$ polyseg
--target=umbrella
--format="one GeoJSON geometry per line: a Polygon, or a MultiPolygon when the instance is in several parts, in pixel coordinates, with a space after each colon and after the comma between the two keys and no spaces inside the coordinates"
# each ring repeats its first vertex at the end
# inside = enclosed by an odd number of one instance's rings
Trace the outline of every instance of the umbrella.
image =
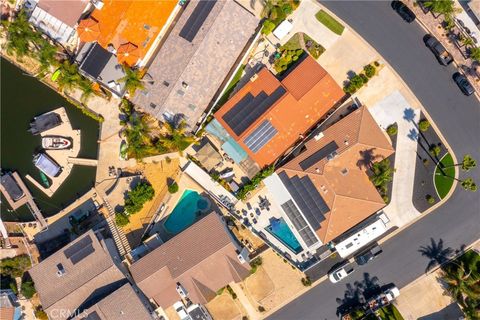
{"type": "Polygon", "coordinates": [[[99,25],[97,21],[91,18],[89,18],[81,20],[77,28],[77,32],[80,39],[84,42],[92,42],[98,40],[98,39],[100,35],[100,30],[99,25]]]}
{"type": "Polygon", "coordinates": [[[141,53],[137,46],[130,42],[120,45],[117,51],[117,56],[119,63],[123,64],[124,63],[131,66],[135,64],[141,57],[141,53]]]}

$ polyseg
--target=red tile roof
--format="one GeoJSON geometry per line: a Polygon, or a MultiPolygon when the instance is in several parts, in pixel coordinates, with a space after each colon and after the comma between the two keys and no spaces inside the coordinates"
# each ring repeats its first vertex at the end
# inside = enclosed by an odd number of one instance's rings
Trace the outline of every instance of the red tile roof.
{"type": "MultiPolygon", "coordinates": [[[[328,73],[312,58],[309,56],[280,82],[274,75],[264,68],[233,96],[214,116],[225,128],[232,137],[243,147],[250,157],[262,167],[271,164],[289,149],[296,141],[319,121],[345,94],[328,73]],[[236,106],[239,101],[249,94],[256,98],[261,92],[271,95],[278,87],[283,87],[286,92],[279,98],[244,131],[240,135],[236,135],[232,129],[223,118],[226,113],[236,106]],[[256,152],[252,152],[243,141],[265,120],[268,120],[278,132],[272,139],[256,152]]],[[[258,107],[258,104],[245,106],[253,110],[258,107]]]]}

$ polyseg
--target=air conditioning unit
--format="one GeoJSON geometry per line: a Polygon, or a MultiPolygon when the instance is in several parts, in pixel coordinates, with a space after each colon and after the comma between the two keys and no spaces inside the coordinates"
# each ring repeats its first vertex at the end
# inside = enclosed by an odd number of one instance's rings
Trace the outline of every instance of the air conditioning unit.
{"type": "Polygon", "coordinates": [[[314,136],[314,139],[317,141],[321,139],[323,136],[324,138],[324,136],[323,132],[319,132],[318,134],[314,136]]]}
{"type": "Polygon", "coordinates": [[[253,81],[257,80],[258,76],[258,74],[254,74],[250,79],[251,82],[255,82],[253,81]]]}

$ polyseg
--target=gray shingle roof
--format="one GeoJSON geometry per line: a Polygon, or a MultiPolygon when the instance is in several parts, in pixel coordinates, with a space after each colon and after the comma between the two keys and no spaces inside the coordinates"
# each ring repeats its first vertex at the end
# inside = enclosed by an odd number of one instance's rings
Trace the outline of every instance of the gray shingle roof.
{"type": "Polygon", "coordinates": [[[145,82],[146,90],[138,91],[132,101],[163,122],[164,118],[164,113],[184,115],[189,127],[193,128],[209,104],[251,36],[252,36],[258,24],[258,19],[234,1],[217,1],[206,17],[191,41],[188,40],[180,35],[186,24],[191,24],[190,18],[199,4],[199,0],[194,0],[189,3],[152,63],[148,71],[155,83],[145,82]]]}

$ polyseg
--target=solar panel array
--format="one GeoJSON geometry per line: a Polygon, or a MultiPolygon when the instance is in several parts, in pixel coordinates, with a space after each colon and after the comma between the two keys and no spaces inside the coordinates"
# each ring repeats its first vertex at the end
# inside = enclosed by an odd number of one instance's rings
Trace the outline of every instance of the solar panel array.
{"type": "Polygon", "coordinates": [[[338,144],[334,141],[332,141],[305,159],[299,162],[299,164],[302,170],[306,170],[308,169],[337,150],[338,148],[338,144]]]}
{"type": "Polygon", "coordinates": [[[276,128],[272,126],[269,120],[264,120],[253,132],[244,139],[244,142],[251,151],[255,153],[258,151],[275,136],[278,132],[276,128]]]}
{"type": "Polygon", "coordinates": [[[66,258],[71,260],[70,261],[74,264],[75,264],[79,262],[94,252],[95,250],[92,244],[92,240],[90,236],[87,236],[71,246],[64,251],[66,258]]]}
{"type": "Polygon", "coordinates": [[[248,93],[221,118],[227,123],[237,136],[239,136],[277,101],[285,94],[285,90],[281,85],[269,96],[263,91],[254,97],[251,93],[248,93]]]}
{"type": "Polygon", "coordinates": [[[292,200],[288,200],[288,201],[282,204],[281,206],[284,211],[285,212],[297,231],[299,233],[303,240],[309,247],[314,244],[318,242],[318,240],[308,225],[300,212],[295,205],[292,200]]]}
{"type": "Polygon", "coordinates": [[[208,1],[198,1],[197,5],[183,27],[178,35],[191,43],[208,16],[215,5],[217,1],[213,0],[208,1]]]}
{"type": "Polygon", "coordinates": [[[315,230],[319,230],[321,222],[325,220],[324,215],[331,210],[329,208],[313,183],[307,175],[301,178],[297,176],[290,178],[283,172],[279,174],[279,176],[283,183],[299,207],[303,214],[310,224],[315,230]]]}
{"type": "Polygon", "coordinates": [[[80,69],[94,78],[97,79],[109,61],[113,54],[109,52],[96,43],[80,66],[80,69]]]}

